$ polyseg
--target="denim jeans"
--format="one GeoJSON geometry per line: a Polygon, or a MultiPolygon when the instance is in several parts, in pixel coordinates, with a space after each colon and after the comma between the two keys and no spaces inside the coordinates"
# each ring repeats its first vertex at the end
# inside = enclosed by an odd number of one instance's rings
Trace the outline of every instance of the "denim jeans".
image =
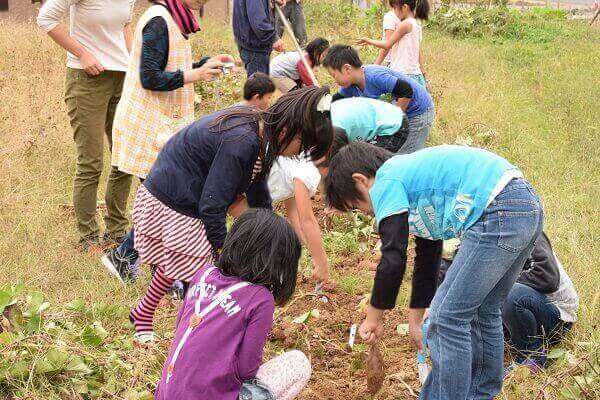
{"type": "Polygon", "coordinates": [[[269,69],[270,57],[271,51],[253,51],[242,47],[238,45],[238,49],[245,68],[248,76],[249,77],[256,72],[261,72],[269,75],[269,69]]]}
{"type": "Polygon", "coordinates": [[[427,338],[433,366],[420,394],[420,399],[440,400],[492,399],[502,389],[503,363],[503,337],[501,308],[510,290],[514,284],[543,227],[543,211],[539,200],[530,184],[523,179],[513,179],[494,199],[477,222],[464,232],[461,239],[461,245],[443,282],[438,289],[430,307],[430,324],[427,338]]]}
{"type": "Polygon", "coordinates": [[[407,76],[419,83],[422,86],[426,88],[426,82],[423,74],[407,74],[407,76]]]}
{"type": "Polygon", "coordinates": [[[239,400],[275,400],[275,397],[271,390],[264,383],[258,379],[252,379],[254,380],[245,381],[242,386],[239,397],[239,400]]]}
{"type": "Polygon", "coordinates": [[[409,134],[407,140],[397,154],[408,154],[424,148],[435,118],[435,108],[432,106],[423,113],[417,116],[408,118],[409,128],[409,134]]]}
{"type": "Polygon", "coordinates": [[[570,327],[571,324],[564,323],[560,318],[560,312],[557,307],[549,302],[544,294],[526,285],[516,283],[512,288],[502,308],[502,321],[510,336],[510,343],[519,353],[517,360],[521,361],[528,357],[536,358],[540,351],[545,345],[556,344],[570,327]]]}

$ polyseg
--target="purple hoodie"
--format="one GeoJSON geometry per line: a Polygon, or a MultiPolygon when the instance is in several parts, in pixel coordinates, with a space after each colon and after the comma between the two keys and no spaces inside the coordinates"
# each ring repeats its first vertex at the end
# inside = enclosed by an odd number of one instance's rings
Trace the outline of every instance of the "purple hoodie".
{"type": "Polygon", "coordinates": [[[204,294],[200,284],[201,278],[212,265],[200,269],[191,281],[189,290],[178,316],[174,340],[169,352],[155,396],[155,400],[206,400],[210,399],[229,400],[238,400],[242,381],[254,378],[261,363],[264,346],[273,321],[274,299],[269,290],[262,286],[250,285],[238,289],[219,303],[216,307],[200,320],[194,316],[197,300],[200,299],[200,310],[206,309],[221,292],[241,282],[239,278],[225,276],[216,268],[207,275],[204,294]],[[169,369],[172,364],[172,370],[169,378],[169,369]],[[178,346],[179,352],[175,357],[178,346]]]}

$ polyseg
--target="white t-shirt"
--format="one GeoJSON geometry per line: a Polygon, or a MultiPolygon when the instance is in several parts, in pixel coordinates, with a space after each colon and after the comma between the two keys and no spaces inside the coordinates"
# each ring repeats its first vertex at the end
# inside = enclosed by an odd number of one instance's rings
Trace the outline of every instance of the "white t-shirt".
{"type": "MultiPolygon", "coordinates": [[[[385,40],[385,31],[388,30],[395,31],[400,21],[393,10],[386,12],[383,18],[383,27],[382,40],[385,40]]],[[[391,63],[391,55],[397,47],[397,43],[392,46],[392,47],[386,56],[384,60],[385,63],[391,63]]]]}
{"type": "Polygon", "coordinates": [[[297,65],[301,58],[300,53],[296,52],[286,52],[278,55],[271,60],[269,70],[271,77],[278,78],[288,78],[294,80],[299,80],[300,78],[298,71],[297,65]]]}
{"type": "MultiPolygon", "coordinates": [[[[126,46],[123,29],[126,24],[131,22],[135,0],[47,0],[43,5],[37,18],[38,25],[47,33],[60,24],[68,10],[70,18],[70,35],[84,46],[103,66],[106,70],[119,71],[127,71],[129,60],[129,54],[126,46]]],[[[82,69],[79,59],[74,55],[68,52],[67,57],[67,66],[71,68],[82,69]]]]}
{"type": "Polygon", "coordinates": [[[271,196],[273,202],[279,202],[290,198],[294,196],[294,188],[293,183],[294,179],[298,179],[304,183],[308,190],[311,196],[316,193],[321,177],[317,167],[305,156],[301,154],[297,157],[278,157],[271,169],[267,183],[271,196]]]}
{"type": "Polygon", "coordinates": [[[422,74],[419,59],[420,45],[422,38],[422,29],[420,24],[413,18],[408,18],[406,19],[412,26],[412,31],[406,34],[397,42],[396,47],[390,51],[391,59],[390,68],[405,74],[422,74]]]}

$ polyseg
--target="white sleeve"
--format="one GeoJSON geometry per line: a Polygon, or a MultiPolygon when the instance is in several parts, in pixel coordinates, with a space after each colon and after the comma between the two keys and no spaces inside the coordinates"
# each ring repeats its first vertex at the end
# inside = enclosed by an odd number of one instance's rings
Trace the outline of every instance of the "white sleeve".
{"type": "Polygon", "coordinates": [[[397,26],[397,18],[393,13],[393,11],[385,14],[383,20],[383,30],[395,30],[397,26]]]}
{"type": "Polygon", "coordinates": [[[287,165],[291,167],[286,169],[286,179],[289,186],[293,189],[293,180],[298,179],[304,183],[312,197],[316,192],[321,178],[319,171],[310,160],[301,159],[287,165]]]}
{"type": "Polygon", "coordinates": [[[63,18],[70,6],[72,2],[71,0],[46,0],[40,10],[37,19],[37,24],[43,31],[47,33],[53,29],[62,22],[63,18]]]}

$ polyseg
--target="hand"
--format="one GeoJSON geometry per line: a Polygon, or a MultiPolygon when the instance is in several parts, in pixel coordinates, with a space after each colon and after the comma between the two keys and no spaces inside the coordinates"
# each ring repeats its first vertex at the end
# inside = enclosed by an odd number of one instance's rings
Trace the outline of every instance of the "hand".
{"type": "Polygon", "coordinates": [[[284,39],[279,39],[274,43],[273,44],[273,49],[278,52],[282,52],[281,53],[285,52],[285,44],[283,40],[284,39]]]}
{"type": "Polygon", "coordinates": [[[314,266],[312,273],[311,278],[318,283],[322,283],[323,284],[329,281],[329,271],[327,267],[322,267],[314,266]]]}
{"type": "Polygon", "coordinates": [[[213,60],[208,60],[202,67],[188,71],[184,72],[184,83],[189,83],[194,82],[199,80],[206,81],[211,81],[213,80],[222,73],[222,69],[223,63],[219,61],[213,60]]]}
{"type": "Polygon", "coordinates": [[[284,7],[286,5],[286,1],[288,0],[275,0],[275,3],[281,7],[284,7]]]}
{"type": "Polygon", "coordinates": [[[215,61],[223,63],[236,63],[236,61],[234,57],[228,54],[218,54],[220,55],[213,56],[213,57],[208,60],[211,61],[215,61]]]}
{"type": "Polygon", "coordinates": [[[425,309],[414,309],[410,308],[408,312],[409,338],[411,339],[412,345],[420,351],[424,350],[423,349],[422,332],[422,326],[424,317],[425,309]]]}
{"type": "Polygon", "coordinates": [[[355,39],[355,44],[360,46],[364,45],[368,45],[369,43],[369,39],[364,37],[363,37],[356,40],[355,39]]]}
{"type": "Polygon", "coordinates": [[[86,51],[79,58],[80,63],[82,67],[88,75],[93,76],[97,76],[105,70],[101,63],[90,53],[86,51]]]}
{"type": "Polygon", "coordinates": [[[363,341],[368,344],[373,344],[377,342],[383,335],[384,330],[383,319],[378,319],[371,321],[368,318],[364,320],[359,329],[359,333],[363,341]]]}

